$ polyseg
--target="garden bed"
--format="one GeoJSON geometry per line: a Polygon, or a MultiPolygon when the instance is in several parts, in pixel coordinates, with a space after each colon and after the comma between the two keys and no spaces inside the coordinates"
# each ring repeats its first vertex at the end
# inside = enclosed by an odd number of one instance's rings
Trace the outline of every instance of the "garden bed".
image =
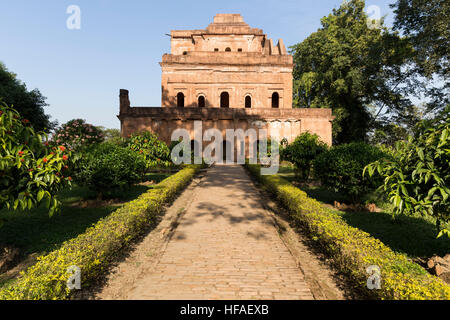
{"type": "Polygon", "coordinates": [[[92,282],[104,272],[119,250],[153,224],[156,216],[163,208],[164,204],[173,199],[177,192],[186,186],[199,168],[192,166],[184,169],[148,189],[135,200],[127,203],[113,212],[107,214],[91,227],[76,237],[63,243],[60,248],[40,257],[38,262],[27,270],[17,281],[0,289],[0,299],[63,299],[69,297],[70,291],[65,284],[70,275],[66,269],[71,266],[78,266],[81,270],[83,287],[89,286],[92,282]]]}
{"type": "Polygon", "coordinates": [[[368,233],[390,247],[393,251],[405,254],[410,258],[416,261],[426,261],[434,255],[444,256],[450,252],[450,242],[448,238],[444,237],[437,239],[436,221],[430,217],[422,216],[415,214],[409,216],[399,215],[394,219],[390,211],[390,205],[380,200],[373,194],[366,195],[364,200],[368,202],[372,202],[376,204],[376,212],[369,212],[366,210],[344,210],[341,208],[336,208],[336,201],[340,203],[345,202],[345,198],[342,194],[321,188],[320,183],[313,182],[303,183],[299,183],[296,178],[291,167],[285,166],[280,171],[279,175],[304,191],[309,197],[317,200],[327,207],[332,209],[346,221],[350,225],[368,233]]]}
{"type": "Polygon", "coordinates": [[[304,192],[294,186],[289,182],[279,176],[260,176],[260,166],[254,165],[246,165],[251,174],[255,176],[277,199],[288,211],[293,222],[307,231],[311,238],[321,246],[339,270],[348,276],[356,290],[371,298],[382,299],[450,299],[450,287],[436,277],[431,275],[423,268],[409,259],[405,254],[397,253],[379,240],[374,238],[370,234],[348,224],[340,213],[324,207],[321,203],[311,198],[304,192]],[[366,268],[373,265],[378,266],[381,270],[381,289],[370,290],[367,287],[368,274],[366,268]]]}
{"type": "MultiPolygon", "coordinates": [[[[111,199],[97,200],[95,194],[84,187],[75,186],[71,189],[62,190],[59,194],[62,204],[61,212],[50,217],[44,205],[28,211],[10,211],[6,209],[0,211],[0,218],[4,223],[0,231],[0,248],[14,248],[19,254],[15,253],[14,260],[10,263],[7,271],[29,258],[45,254],[56,249],[64,242],[82,233],[89,227],[100,219],[105,217],[125,203],[132,200],[152,188],[155,184],[170,176],[165,173],[157,173],[153,174],[147,174],[146,179],[153,183],[145,185],[135,185],[111,199]]],[[[0,288],[4,281],[8,280],[17,273],[11,274],[0,273],[0,288]]]]}

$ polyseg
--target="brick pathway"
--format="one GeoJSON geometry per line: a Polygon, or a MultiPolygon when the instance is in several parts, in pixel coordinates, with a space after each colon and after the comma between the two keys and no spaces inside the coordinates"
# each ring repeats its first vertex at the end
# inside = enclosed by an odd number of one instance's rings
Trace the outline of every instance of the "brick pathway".
{"type": "Polygon", "coordinates": [[[270,217],[261,204],[260,195],[241,166],[216,166],[210,169],[200,185],[196,188],[192,202],[179,224],[157,266],[152,272],[138,281],[128,295],[128,299],[314,299],[306,283],[303,274],[280,238],[270,217]]]}

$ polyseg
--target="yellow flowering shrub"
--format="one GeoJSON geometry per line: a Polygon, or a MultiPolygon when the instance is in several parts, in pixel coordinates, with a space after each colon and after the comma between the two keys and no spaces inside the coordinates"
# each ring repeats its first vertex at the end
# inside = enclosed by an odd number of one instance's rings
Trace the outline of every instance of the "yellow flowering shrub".
{"type": "Polygon", "coordinates": [[[112,260],[123,247],[155,222],[155,217],[163,209],[163,205],[173,199],[175,195],[187,185],[198,170],[200,166],[189,166],[164,180],[151,189],[134,200],[126,204],[98,222],[77,237],[66,242],[58,249],[44,256],[40,257],[38,262],[22,273],[19,279],[10,286],[0,289],[0,300],[11,299],[40,299],[67,299],[70,295],[70,291],[67,286],[67,281],[71,275],[67,270],[70,266],[78,266],[81,270],[82,287],[87,287],[106,270],[112,260]]]}
{"type": "Polygon", "coordinates": [[[328,253],[334,264],[338,269],[348,275],[357,290],[364,292],[369,297],[378,299],[401,300],[415,300],[419,299],[430,300],[450,300],[450,287],[438,278],[430,274],[419,265],[410,261],[405,255],[394,252],[379,240],[372,237],[367,233],[349,225],[336,213],[326,208],[317,201],[308,197],[306,193],[294,186],[286,180],[276,175],[270,176],[260,175],[260,166],[247,164],[248,171],[260,181],[277,199],[288,211],[292,219],[298,226],[302,226],[321,247],[328,253]],[[379,267],[381,271],[381,288],[370,290],[366,287],[369,275],[366,270],[371,264],[379,267]]]}

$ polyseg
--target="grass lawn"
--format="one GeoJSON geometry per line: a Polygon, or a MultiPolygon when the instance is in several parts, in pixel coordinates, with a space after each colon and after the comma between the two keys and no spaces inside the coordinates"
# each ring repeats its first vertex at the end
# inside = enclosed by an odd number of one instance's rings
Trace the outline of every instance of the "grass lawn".
{"type": "MultiPolygon", "coordinates": [[[[5,245],[11,245],[20,249],[21,253],[24,257],[33,253],[43,254],[57,248],[65,241],[75,237],[102,218],[108,215],[118,207],[118,205],[109,205],[98,207],[90,207],[74,206],[77,202],[88,199],[94,199],[96,195],[84,187],[74,186],[71,190],[67,189],[61,191],[59,195],[62,202],[61,212],[51,217],[48,216],[48,211],[44,206],[28,211],[9,211],[5,209],[0,211],[0,218],[4,220],[4,224],[0,229],[0,244],[5,245]]],[[[113,196],[121,202],[131,201],[152,187],[152,185],[136,185],[128,190],[113,196]]],[[[171,175],[168,173],[151,173],[146,176],[146,181],[153,181],[157,183],[171,175]]]]}
{"type": "MultiPolygon", "coordinates": [[[[395,251],[404,253],[413,258],[428,258],[436,254],[442,256],[450,252],[450,239],[444,237],[436,239],[437,233],[434,219],[417,215],[411,216],[397,216],[394,220],[389,209],[389,204],[385,203],[381,200],[376,198],[375,194],[368,195],[364,200],[370,200],[374,203],[385,212],[353,212],[335,211],[350,225],[366,232],[378,239],[395,251]]],[[[315,186],[309,187],[301,187],[309,196],[325,204],[333,205],[335,200],[339,202],[343,201],[344,197],[338,193],[315,186]]],[[[295,175],[291,166],[280,167],[279,175],[292,182],[296,181],[295,175]]]]}

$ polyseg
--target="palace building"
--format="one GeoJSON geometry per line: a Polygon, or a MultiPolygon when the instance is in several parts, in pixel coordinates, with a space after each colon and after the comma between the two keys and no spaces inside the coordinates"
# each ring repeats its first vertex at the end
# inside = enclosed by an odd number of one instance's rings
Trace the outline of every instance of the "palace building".
{"type": "Polygon", "coordinates": [[[332,129],[331,122],[334,118],[331,113],[331,109],[292,108],[292,85],[293,57],[288,54],[281,38],[276,43],[259,29],[252,28],[244,22],[243,17],[238,14],[217,14],[206,29],[192,30],[171,30],[171,53],[163,55],[161,64],[162,74],[161,88],[162,92],[161,107],[131,107],[127,89],[120,89],[120,119],[122,136],[128,136],[136,132],[147,130],[154,132],[163,140],[170,144],[171,133],[178,128],[184,128],[190,131],[192,140],[194,139],[193,122],[201,119],[203,129],[216,128],[222,131],[225,138],[225,129],[266,129],[270,137],[276,135],[279,140],[285,138],[290,142],[301,133],[307,131],[318,134],[323,141],[331,145],[332,141],[332,129]]]}

